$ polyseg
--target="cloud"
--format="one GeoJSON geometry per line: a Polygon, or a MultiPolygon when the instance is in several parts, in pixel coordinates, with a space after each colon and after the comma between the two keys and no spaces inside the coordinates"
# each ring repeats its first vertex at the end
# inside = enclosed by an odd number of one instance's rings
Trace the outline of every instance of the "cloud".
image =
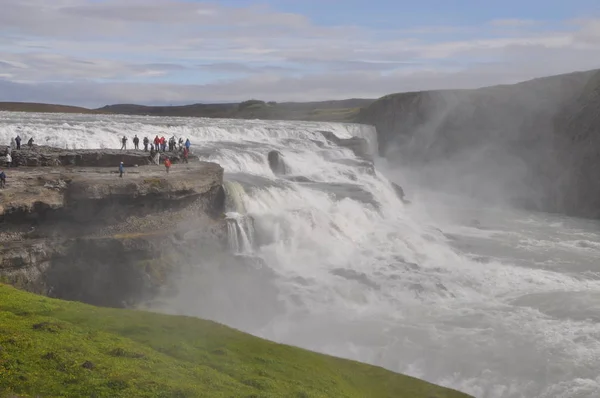
{"type": "Polygon", "coordinates": [[[491,26],[508,27],[519,27],[532,26],[541,23],[538,21],[526,19],[498,19],[490,21],[491,26]]]}
{"type": "Polygon", "coordinates": [[[233,7],[211,3],[177,0],[52,0],[0,0],[0,89],[0,100],[39,101],[94,106],[120,102],[155,103],[178,103],[243,100],[251,97],[269,100],[311,100],[356,97],[377,97],[392,92],[442,88],[469,88],[513,82],[546,75],[600,67],[600,19],[586,18],[551,24],[543,21],[512,19],[501,19],[475,26],[429,26],[393,29],[382,29],[364,26],[329,26],[312,22],[307,16],[278,11],[266,6],[233,7]]]}

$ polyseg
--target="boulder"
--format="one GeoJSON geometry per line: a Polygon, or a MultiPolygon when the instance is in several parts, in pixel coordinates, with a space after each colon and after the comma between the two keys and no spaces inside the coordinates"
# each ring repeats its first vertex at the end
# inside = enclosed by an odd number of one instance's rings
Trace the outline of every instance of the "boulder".
{"type": "Polygon", "coordinates": [[[279,151],[273,150],[268,153],[268,159],[269,165],[274,174],[287,174],[287,167],[283,159],[283,155],[279,151]]]}
{"type": "Polygon", "coordinates": [[[406,199],[405,198],[405,194],[403,188],[399,185],[393,182],[391,182],[391,184],[394,189],[397,196],[403,203],[408,204],[411,202],[406,199]]]}

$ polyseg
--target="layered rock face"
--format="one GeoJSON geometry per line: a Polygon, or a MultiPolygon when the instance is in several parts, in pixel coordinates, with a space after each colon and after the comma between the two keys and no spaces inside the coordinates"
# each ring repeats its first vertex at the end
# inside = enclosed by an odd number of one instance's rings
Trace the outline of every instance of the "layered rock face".
{"type": "Polygon", "coordinates": [[[600,186],[593,170],[600,170],[600,157],[593,154],[592,143],[600,128],[595,93],[600,86],[599,71],[588,71],[537,79],[513,85],[489,87],[475,90],[454,90],[407,93],[390,95],[379,99],[360,115],[359,121],[377,126],[380,154],[411,172],[423,183],[435,188],[488,200],[496,200],[529,208],[592,217],[600,217],[600,205],[593,197],[600,186]]]}
{"type": "Polygon", "coordinates": [[[169,280],[177,274],[178,267],[190,262],[201,252],[207,257],[226,251],[226,226],[222,215],[225,199],[222,183],[223,168],[215,163],[198,162],[172,167],[168,175],[163,166],[152,165],[126,168],[123,178],[119,178],[117,167],[122,158],[127,165],[144,164],[148,154],[138,153],[115,153],[111,151],[84,151],[75,156],[57,156],[61,151],[39,148],[27,154],[27,149],[13,152],[13,159],[44,159],[52,164],[66,164],[71,166],[37,167],[20,167],[7,170],[7,187],[0,190],[0,276],[3,280],[31,291],[55,297],[108,306],[130,306],[155,297],[169,287],[169,280]],[[113,167],[82,167],[89,164],[94,166],[113,165],[113,167]]]}

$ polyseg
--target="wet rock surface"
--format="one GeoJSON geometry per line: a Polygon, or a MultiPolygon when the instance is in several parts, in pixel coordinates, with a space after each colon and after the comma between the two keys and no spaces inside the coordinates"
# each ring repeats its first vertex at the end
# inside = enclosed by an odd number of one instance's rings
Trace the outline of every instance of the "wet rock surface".
{"type": "Polygon", "coordinates": [[[285,163],[283,155],[278,151],[273,150],[269,152],[267,156],[269,165],[274,174],[279,175],[287,173],[288,169],[285,163]]]}

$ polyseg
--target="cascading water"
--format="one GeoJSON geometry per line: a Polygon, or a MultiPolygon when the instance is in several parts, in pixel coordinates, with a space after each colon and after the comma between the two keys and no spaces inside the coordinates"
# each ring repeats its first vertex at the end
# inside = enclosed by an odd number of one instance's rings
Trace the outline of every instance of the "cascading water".
{"type": "Polygon", "coordinates": [[[122,134],[185,136],[191,138],[193,156],[222,164],[225,170],[230,247],[234,252],[261,259],[261,271],[277,289],[276,296],[267,295],[264,283],[245,282],[240,289],[229,288],[227,275],[214,282],[235,305],[222,311],[217,300],[197,300],[198,289],[192,289],[173,305],[180,312],[220,320],[260,336],[374,364],[468,392],[480,398],[588,398],[600,396],[600,307],[595,304],[600,297],[600,282],[597,266],[600,255],[600,228],[597,223],[545,215],[527,214],[499,209],[484,209],[454,198],[419,194],[413,186],[404,187],[414,203],[407,207],[397,198],[392,186],[382,173],[365,166],[350,150],[330,144],[319,131],[328,130],[340,137],[363,136],[376,148],[375,130],[366,126],[325,123],[245,121],[113,116],[0,113],[0,141],[8,142],[17,132],[26,140],[32,135],[37,143],[65,147],[119,147],[122,134]],[[284,175],[273,174],[266,159],[270,150],[280,151],[288,173],[284,175]],[[260,304],[245,305],[243,294],[251,291],[266,299],[260,304]],[[270,308],[267,303],[277,300],[280,306],[270,308]],[[249,314],[262,319],[251,324],[249,314]]]}
{"type": "Polygon", "coordinates": [[[225,181],[224,185],[226,194],[226,219],[228,231],[229,248],[233,253],[243,255],[249,255],[253,253],[254,249],[254,233],[253,220],[247,215],[243,198],[245,194],[244,189],[240,184],[234,181],[225,181]]]}

